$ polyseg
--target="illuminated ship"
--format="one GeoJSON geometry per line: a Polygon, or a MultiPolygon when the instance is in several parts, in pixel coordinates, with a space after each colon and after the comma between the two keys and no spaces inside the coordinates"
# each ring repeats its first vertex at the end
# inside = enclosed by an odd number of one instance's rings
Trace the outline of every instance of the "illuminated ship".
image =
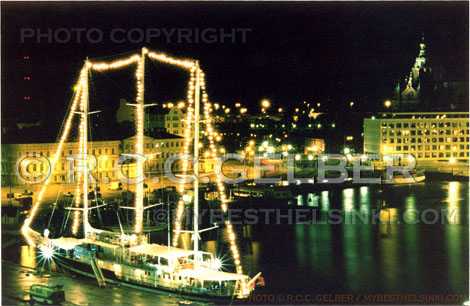
{"type": "MultiPolygon", "coordinates": [[[[76,159],[80,170],[76,176],[76,190],[74,196],[74,206],[69,208],[73,214],[72,237],[49,238],[49,229],[44,229],[44,235],[32,228],[32,222],[38,212],[41,200],[48,185],[50,176],[46,180],[22,228],[22,233],[29,244],[38,247],[44,257],[52,258],[58,266],[72,272],[96,279],[100,286],[105,286],[107,282],[150,291],[168,293],[187,298],[202,300],[226,300],[247,298],[252,292],[261,273],[251,278],[243,273],[234,229],[229,220],[225,221],[225,228],[230,245],[230,250],[236,270],[232,272],[221,271],[221,262],[210,253],[201,251],[199,247],[199,233],[213,228],[199,229],[197,216],[199,201],[198,167],[194,167],[193,230],[183,230],[181,221],[184,211],[185,179],[181,180],[178,190],[179,196],[171,246],[169,235],[167,245],[149,243],[149,237],[143,233],[143,212],[152,205],[144,206],[143,195],[143,181],[136,183],[136,192],[134,210],[135,219],[132,233],[106,231],[93,227],[89,222],[89,212],[102,206],[89,201],[87,192],[88,182],[87,170],[89,162],[87,158],[76,159]],[[180,233],[192,233],[194,244],[192,249],[178,248],[180,233]],[[84,228],[82,238],[77,237],[80,227],[84,228]]],[[[184,154],[188,155],[193,137],[194,153],[196,161],[199,155],[200,122],[205,123],[205,134],[209,139],[212,157],[217,161],[218,157],[214,141],[214,133],[210,115],[212,108],[205,90],[204,76],[197,61],[175,59],[143,48],[141,54],[133,55],[129,58],[108,63],[97,63],[86,61],[75,88],[75,95],[68,113],[51,166],[53,170],[71,128],[74,116],[79,117],[79,151],[81,156],[86,156],[88,139],[88,115],[92,113],[88,109],[88,76],[91,71],[103,71],[136,64],[137,94],[135,106],[136,130],[136,155],[144,154],[144,107],[144,79],[145,59],[147,58],[186,69],[190,74],[188,89],[184,154]],[[200,120],[200,103],[202,99],[204,118],[200,120]]],[[[226,213],[228,201],[220,174],[216,168],[217,184],[221,209],[226,213]]],[[[137,166],[137,177],[143,176],[143,162],[137,166]]],[[[188,161],[183,158],[183,170],[185,174],[188,169],[188,161]]]]}

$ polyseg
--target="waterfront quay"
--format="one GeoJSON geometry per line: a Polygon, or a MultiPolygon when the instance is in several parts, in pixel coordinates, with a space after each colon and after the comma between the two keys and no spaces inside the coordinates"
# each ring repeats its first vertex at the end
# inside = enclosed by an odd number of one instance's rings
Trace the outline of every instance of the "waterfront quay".
{"type": "Polygon", "coordinates": [[[137,290],[110,284],[103,288],[98,286],[95,280],[68,274],[65,275],[55,271],[55,265],[42,264],[36,265],[37,254],[34,248],[24,245],[18,246],[19,252],[14,252],[20,256],[19,262],[13,264],[9,258],[2,261],[2,277],[3,281],[2,296],[2,305],[30,305],[29,287],[33,284],[47,284],[62,285],[65,292],[66,301],[60,305],[179,305],[184,304],[191,305],[201,305],[175,296],[174,297],[162,295],[151,294],[137,290]]]}

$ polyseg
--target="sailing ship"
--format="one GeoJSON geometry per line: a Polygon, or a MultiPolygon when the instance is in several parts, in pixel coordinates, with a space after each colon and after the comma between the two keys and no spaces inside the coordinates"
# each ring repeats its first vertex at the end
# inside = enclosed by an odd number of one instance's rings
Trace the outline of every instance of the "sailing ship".
{"type": "MultiPolygon", "coordinates": [[[[134,210],[135,221],[132,232],[113,232],[93,227],[89,221],[89,212],[104,205],[89,200],[87,192],[88,182],[88,160],[86,156],[88,141],[88,115],[95,113],[88,110],[88,76],[91,71],[101,71],[120,68],[132,64],[137,64],[137,96],[135,100],[136,118],[136,155],[143,154],[143,136],[144,108],[149,105],[144,104],[144,79],[145,59],[148,58],[185,69],[190,72],[190,80],[188,86],[188,108],[186,116],[186,124],[184,154],[188,154],[193,139],[195,161],[199,159],[200,122],[205,123],[213,158],[218,159],[217,150],[213,141],[213,129],[210,116],[211,106],[205,91],[204,75],[199,66],[198,61],[176,59],[160,53],[151,52],[143,47],[141,54],[137,54],[125,59],[107,63],[96,63],[86,60],[75,89],[75,96],[71,105],[57,148],[57,153],[53,159],[51,169],[54,168],[63,145],[67,138],[75,115],[79,115],[79,150],[82,157],[76,160],[79,166],[76,177],[76,191],[74,195],[74,206],[68,208],[73,215],[72,237],[49,238],[49,229],[45,229],[43,235],[31,225],[38,211],[42,198],[50,179],[45,181],[35,203],[32,207],[22,228],[22,232],[28,243],[38,248],[44,257],[53,259],[58,266],[74,273],[97,279],[99,287],[111,283],[154,292],[174,294],[186,298],[200,300],[225,300],[246,298],[253,292],[255,284],[261,273],[251,277],[243,273],[234,229],[229,220],[225,221],[225,227],[236,272],[221,271],[221,261],[211,253],[202,251],[199,246],[200,233],[217,227],[199,229],[198,219],[199,201],[199,193],[198,166],[194,167],[193,221],[191,230],[184,230],[180,220],[188,200],[183,201],[187,185],[185,179],[181,180],[178,191],[180,196],[178,202],[172,242],[170,246],[170,231],[168,226],[168,245],[150,243],[149,238],[143,231],[143,221],[144,211],[154,205],[144,206],[143,195],[143,182],[137,180],[134,210]],[[178,244],[180,233],[191,233],[193,238],[193,249],[180,248],[178,244]],[[200,119],[201,99],[203,103],[204,119],[200,119]],[[84,229],[82,237],[78,237],[80,228],[84,229]]],[[[226,213],[228,200],[218,172],[216,170],[220,206],[226,213]]],[[[143,176],[143,163],[137,165],[137,176],[143,176]]],[[[183,169],[186,174],[188,163],[183,159],[183,169]]]]}

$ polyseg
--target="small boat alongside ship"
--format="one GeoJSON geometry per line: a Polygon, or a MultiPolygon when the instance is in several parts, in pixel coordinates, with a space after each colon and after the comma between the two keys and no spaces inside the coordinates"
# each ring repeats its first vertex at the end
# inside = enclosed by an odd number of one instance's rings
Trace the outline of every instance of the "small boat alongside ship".
{"type": "Polygon", "coordinates": [[[399,172],[394,172],[388,175],[386,171],[384,171],[381,181],[381,184],[388,185],[414,184],[422,182],[426,179],[425,172],[426,171],[422,170],[414,169],[414,170],[399,172]]]}
{"type": "Polygon", "coordinates": [[[232,191],[233,195],[239,198],[269,198],[277,200],[291,199],[294,197],[292,191],[288,188],[280,186],[262,185],[250,184],[252,185],[246,184],[246,185],[234,187],[232,191]]]}

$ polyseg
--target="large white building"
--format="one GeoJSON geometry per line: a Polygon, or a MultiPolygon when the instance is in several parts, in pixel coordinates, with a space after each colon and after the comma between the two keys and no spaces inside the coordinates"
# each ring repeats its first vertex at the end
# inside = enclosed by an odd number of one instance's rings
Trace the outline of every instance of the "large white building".
{"type": "Polygon", "coordinates": [[[375,117],[364,119],[364,153],[397,154],[411,154],[419,161],[469,161],[469,112],[424,112],[422,113],[383,113],[379,114],[375,117]]]}

